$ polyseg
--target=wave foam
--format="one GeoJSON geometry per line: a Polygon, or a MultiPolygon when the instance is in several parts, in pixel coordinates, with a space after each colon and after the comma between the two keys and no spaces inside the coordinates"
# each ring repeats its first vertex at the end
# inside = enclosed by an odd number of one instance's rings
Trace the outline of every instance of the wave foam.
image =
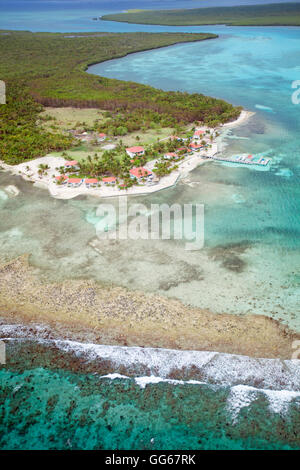
{"type": "MultiPolygon", "coordinates": [[[[262,392],[269,402],[269,407],[272,412],[285,415],[288,411],[290,403],[295,399],[300,398],[300,392],[281,390],[260,390],[250,386],[238,385],[231,388],[227,401],[227,408],[231,415],[233,422],[236,423],[241,410],[250,406],[259,396],[262,392]]],[[[299,408],[300,403],[297,404],[299,408]]]]}
{"type": "Polygon", "coordinates": [[[233,387],[239,385],[249,386],[258,389],[273,390],[300,391],[300,360],[262,359],[230,354],[204,351],[193,351],[119,346],[101,345],[65,340],[59,340],[51,338],[51,334],[46,327],[38,325],[30,328],[20,325],[1,325],[0,330],[0,336],[5,337],[12,336],[16,338],[32,339],[39,342],[53,344],[61,350],[75,355],[82,360],[88,362],[100,360],[110,361],[113,368],[117,371],[120,366],[123,370],[130,371],[129,375],[155,377],[166,379],[182,378],[185,382],[189,379],[212,384],[233,387]]]}

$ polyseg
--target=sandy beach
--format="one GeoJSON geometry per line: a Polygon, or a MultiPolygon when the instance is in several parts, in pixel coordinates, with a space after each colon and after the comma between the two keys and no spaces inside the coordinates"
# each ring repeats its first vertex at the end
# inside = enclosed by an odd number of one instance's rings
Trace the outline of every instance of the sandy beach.
{"type": "MultiPolygon", "coordinates": [[[[35,186],[43,189],[47,189],[52,197],[59,199],[71,199],[80,195],[90,195],[102,198],[116,197],[124,195],[142,195],[152,193],[166,189],[175,185],[179,178],[183,177],[198,166],[208,161],[203,154],[208,154],[217,153],[217,148],[214,144],[212,148],[205,152],[198,152],[184,159],[179,165],[178,170],[174,171],[170,174],[161,178],[158,183],[137,185],[125,190],[120,190],[117,186],[106,186],[102,184],[100,188],[88,188],[84,183],[80,186],[76,188],[71,188],[64,185],[57,185],[52,175],[59,176],[60,174],[57,168],[64,165],[66,161],[62,158],[56,157],[50,155],[14,166],[1,163],[2,169],[9,171],[13,174],[20,176],[27,181],[33,182],[35,186]],[[47,175],[40,176],[38,172],[40,164],[48,165],[50,169],[47,171],[47,175]]],[[[156,162],[150,161],[145,165],[145,169],[152,170],[156,162]]]]}
{"type": "Polygon", "coordinates": [[[255,112],[248,111],[243,109],[238,119],[232,122],[229,122],[222,125],[222,128],[231,128],[236,127],[244,123],[251,117],[255,115],[255,112]]]}

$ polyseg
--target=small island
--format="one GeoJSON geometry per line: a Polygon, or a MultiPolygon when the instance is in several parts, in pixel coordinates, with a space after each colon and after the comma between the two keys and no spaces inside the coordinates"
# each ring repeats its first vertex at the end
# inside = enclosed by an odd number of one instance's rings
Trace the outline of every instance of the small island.
{"type": "Polygon", "coordinates": [[[187,26],[223,24],[230,26],[300,26],[300,5],[297,3],[288,2],[277,4],[251,5],[244,6],[199,8],[195,9],[151,10],[131,10],[126,12],[104,15],[100,18],[105,21],[113,21],[140,24],[165,25],[172,26],[187,26]]]}

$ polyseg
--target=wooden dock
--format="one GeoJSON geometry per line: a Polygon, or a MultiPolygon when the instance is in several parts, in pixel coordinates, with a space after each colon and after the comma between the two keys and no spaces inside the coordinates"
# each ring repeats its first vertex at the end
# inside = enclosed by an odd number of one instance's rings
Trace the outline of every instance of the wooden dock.
{"type": "Polygon", "coordinates": [[[233,163],[247,165],[251,165],[262,166],[266,167],[270,162],[271,160],[270,158],[262,157],[258,160],[254,162],[252,155],[235,157],[223,157],[220,155],[216,154],[212,156],[208,156],[206,157],[217,161],[233,163]]]}

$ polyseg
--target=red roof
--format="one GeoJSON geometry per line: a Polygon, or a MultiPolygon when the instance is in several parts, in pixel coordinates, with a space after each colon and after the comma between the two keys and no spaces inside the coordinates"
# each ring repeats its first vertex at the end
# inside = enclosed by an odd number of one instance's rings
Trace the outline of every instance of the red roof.
{"type": "Polygon", "coordinates": [[[138,167],[130,170],[130,174],[136,177],[137,178],[139,178],[147,176],[152,173],[146,169],[142,167],[138,167]]]}
{"type": "Polygon", "coordinates": [[[201,135],[205,133],[205,131],[201,130],[196,130],[194,134],[195,135],[201,135]]]}
{"type": "Polygon", "coordinates": [[[172,157],[177,157],[178,155],[174,152],[169,152],[171,153],[167,153],[164,155],[172,157]]]}
{"type": "Polygon", "coordinates": [[[104,133],[99,133],[99,137],[106,137],[106,134],[104,133]]]}
{"type": "Polygon", "coordinates": [[[126,150],[132,153],[137,153],[144,152],[144,148],[140,146],[136,146],[128,148],[126,150]]]}
{"type": "Polygon", "coordinates": [[[65,166],[75,166],[79,163],[78,162],[74,160],[72,161],[67,161],[65,162],[65,166]]]}
{"type": "Polygon", "coordinates": [[[56,180],[60,181],[61,180],[65,180],[69,178],[65,175],[60,175],[55,177],[56,179],[56,180]]]}
{"type": "Polygon", "coordinates": [[[190,146],[192,148],[197,149],[203,147],[199,144],[191,143],[190,146]]]}
{"type": "Polygon", "coordinates": [[[82,179],[80,178],[69,178],[68,181],[68,183],[78,183],[82,181],[82,179]]]}
{"type": "Polygon", "coordinates": [[[116,178],[114,177],[106,177],[102,178],[102,181],[105,182],[115,182],[116,180],[116,178]]]}
{"type": "Polygon", "coordinates": [[[253,157],[253,155],[248,155],[248,159],[252,159],[253,157]]]}
{"type": "Polygon", "coordinates": [[[181,151],[187,151],[187,148],[185,147],[180,147],[182,148],[179,148],[176,150],[180,152],[181,151]]]}
{"type": "Polygon", "coordinates": [[[94,184],[98,183],[98,180],[96,178],[93,178],[89,179],[85,179],[85,183],[88,184],[94,184]]]}

